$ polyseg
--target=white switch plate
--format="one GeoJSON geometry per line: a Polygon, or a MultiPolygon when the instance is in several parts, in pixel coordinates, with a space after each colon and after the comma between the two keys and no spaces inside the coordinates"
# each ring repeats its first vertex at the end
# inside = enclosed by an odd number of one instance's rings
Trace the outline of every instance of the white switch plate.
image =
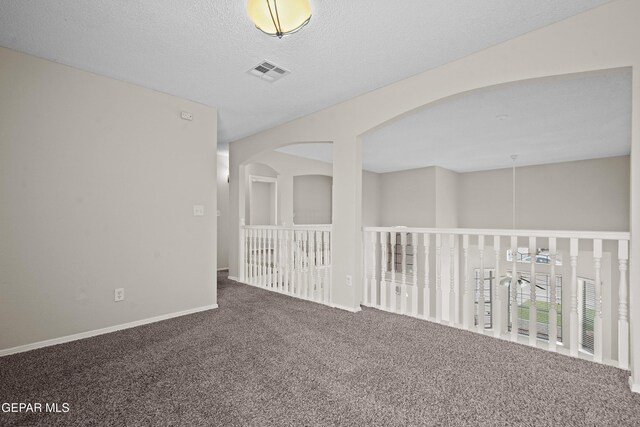
{"type": "Polygon", "coordinates": [[[183,111],[182,113],[181,111],[181,117],[182,119],[192,121],[193,119],[193,114],[188,112],[183,111]]]}
{"type": "Polygon", "coordinates": [[[193,216],[204,216],[204,206],[202,205],[193,205],[193,216]]]}
{"type": "Polygon", "coordinates": [[[114,301],[116,302],[125,300],[124,299],[124,288],[116,288],[114,291],[114,301]]]}
{"type": "Polygon", "coordinates": [[[352,286],[352,276],[348,275],[346,277],[346,285],[348,286],[352,286]]]}
{"type": "Polygon", "coordinates": [[[220,217],[221,215],[221,211],[219,210],[217,210],[217,216],[220,217]]]}

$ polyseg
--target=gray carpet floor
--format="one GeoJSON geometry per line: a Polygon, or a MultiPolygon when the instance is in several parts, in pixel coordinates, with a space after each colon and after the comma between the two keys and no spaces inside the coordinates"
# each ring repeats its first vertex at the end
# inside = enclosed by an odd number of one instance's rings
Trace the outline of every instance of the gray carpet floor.
{"type": "Polygon", "coordinates": [[[68,402],[71,410],[66,414],[0,414],[0,425],[178,425],[269,426],[460,425],[603,426],[640,425],[640,395],[631,394],[627,385],[627,372],[411,318],[365,308],[362,313],[354,314],[235,283],[220,275],[219,280],[219,309],[208,311],[83,340],[0,358],[0,402],[68,402]]]}

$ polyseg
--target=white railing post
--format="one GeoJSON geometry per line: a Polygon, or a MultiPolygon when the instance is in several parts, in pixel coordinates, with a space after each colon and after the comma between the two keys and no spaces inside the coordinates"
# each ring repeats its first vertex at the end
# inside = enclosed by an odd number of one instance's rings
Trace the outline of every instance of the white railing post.
{"type": "Polygon", "coordinates": [[[431,311],[430,307],[431,303],[431,299],[430,276],[430,263],[429,259],[430,243],[430,234],[424,232],[423,237],[424,259],[424,275],[423,298],[423,317],[427,320],[429,320],[431,316],[431,311]]]}
{"type": "Polygon", "coordinates": [[[570,254],[571,276],[571,289],[570,322],[570,352],[571,356],[577,357],[579,350],[579,338],[578,315],[577,306],[578,308],[577,275],[578,245],[578,239],[574,238],[570,238],[570,254]]]}
{"type": "Polygon", "coordinates": [[[395,252],[397,240],[395,232],[391,232],[390,235],[391,259],[391,283],[389,287],[390,291],[390,309],[393,313],[397,311],[397,298],[396,291],[397,287],[396,280],[396,256],[395,252]]]}
{"type": "Polygon", "coordinates": [[[239,263],[239,281],[244,283],[246,280],[246,271],[248,263],[246,250],[246,246],[247,232],[243,227],[243,218],[240,221],[240,231],[239,246],[240,244],[239,252],[240,256],[239,263]]]}
{"type": "Polygon", "coordinates": [[[377,270],[376,262],[377,232],[371,232],[370,235],[371,249],[370,264],[371,278],[367,302],[369,306],[375,307],[378,300],[376,294],[377,283],[376,278],[377,270]]]}
{"type": "Polygon", "coordinates": [[[331,292],[330,271],[331,263],[330,242],[331,234],[327,231],[322,231],[323,239],[323,244],[324,252],[323,256],[324,266],[324,273],[323,296],[323,300],[325,304],[329,304],[331,300],[331,292]]]}
{"type": "Polygon", "coordinates": [[[417,258],[418,238],[418,234],[414,232],[411,235],[411,239],[413,259],[413,268],[412,273],[413,277],[412,286],[412,304],[411,313],[414,317],[418,317],[418,271],[417,266],[418,262],[417,258]]]}
{"type": "Polygon", "coordinates": [[[500,295],[501,291],[499,283],[500,273],[500,258],[501,254],[500,247],[500,236],[494,236],[493,246],[495,253],[495,273],[491,284],[493,297],[492,300],[492,307],[494,336],[497,338],[501,338],[502,334],[502,307],[500,295]]]}
{"type": "Polygon", "coordinates": [[[436,297],[435,295],[436,322],[441,323],[442,319],[442,303],[441,280],[442,271],[441,248],[442,243],[441,240],[441,234],[437,232],[436,237],[436,297]]]}
{"type": "Polygon", "coordinates": [[[458,296],[456,287],[455,278],[455,238],[454,234],[450,234],[449,237],[449,296],[449,325],[454,327],[457,323],[457,317],[458,311],[457,296],[458,296]]]}
{"type": "Polygon", "coordinates": [[[618,296],[618,364],[621,369],[629,369],[629,308],[627,282],[627,275],[629,252],[627,240],[618,240],[619,279],[618,296]]]}
{"type": "Polygon", "coordinates": [[[387,290],[388,286],[386,282],[386,275],[387,253],[387,232],[380,232],[380,244],[381,254],[380,269],[381,273],[380,280],[380,308],[387,311],[387,290]]]}
{"type": "Polygon", "coordinates": [[[556,238],[549,238],[550,273],[549,283],[550,285],[550,293],[549,300],[550,298],[549,321],[549,334],[548,349],[555,352],[557,348],[557,280],[555,272],[556,267],[557,247],[556,238]]]}
{"type": "Polygon", "coordinates": [[[463,259],[464,271],[463,278],[464,282],[463,287],[463,325],[465,329],[470,330],[470,319],[473,319],[472,312],[472,306],[473,294],[469,290],[469,268],[468,257],[469,239],[469,235],[465,234],[463,237],[463,259]]]}
{"type": "Polygon", "coordinates": [[[593,239],[593,257],[595,276],[594,280],[595,292],[595,304],[594,327],[594,360],[597,362],[602,363],[603,359],[603,347],[602,324],[602,314],[601,269],[602,247],[602,239],[593,239]]]}
{"type": "Polygon", "coordinates": [[[533,346],[537,346],[537,291],[536,268],[537,252],[536,237],[529,237],[529,254],[531,258],[530,269],[530,297],[529,320],[529,345],[533,346]]]}
{"type": "Polygon", "coordinates": [[[511,236],[512,273],[512,276],[510,288],[511,308],[511,341],[516,342],[518,341],[518,337],[519,327],[518,323],[519,319],[517,297],[518,283],[517,260],[518,247],[517,236],[511,236]]]}
{"type": "Polygon", "coordinates": [[[406,260],[407,234],[406,232],[400,233],[401,243],[401,284],[400,307],[400,314],[407,314],[407,283],[406,260]]]}
{"type": "Polygon", "coordinates": [[[476,316],[477,320],[476,325],[478,333],[484,333],[485,323],[485,313],[484,284],[485,277],[484,260],[484,235],[478,235],[479,261],[479,266],[480,264],[479,273],[479,280],[477,285],[478,293],[477,300],[478,302],[476,310],[476,316]]]}

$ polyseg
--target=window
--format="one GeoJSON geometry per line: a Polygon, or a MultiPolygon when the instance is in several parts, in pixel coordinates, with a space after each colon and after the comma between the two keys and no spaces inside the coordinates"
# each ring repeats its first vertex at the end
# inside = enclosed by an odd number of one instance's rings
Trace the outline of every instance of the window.
{"type": "MultiPolygon", "coordinates": [[[[536,252],[535,260],[536,264],[551,264],[551,257],[548,249],[538,248],[536,252]]],[[[532,256],[531,255],[528,247],[518,247],[516,257],[516,262],[521,263],[531,263],[532,256]]],[[[556,265],[561,266],[562,264],[562,257],[560,253],[556,253],[556,265]]],[[[512,262],[512,252],[509,248],[506,253],[506,259],[508,262],[512,262]]]]}
{"type": "MultiPolygon", "coordinates": [[[[547,274],[537,274],[535,282],[536,289],[537,337],[539,339],[548,340],[551,332],[549,330],[549,318],[551,302],[551,295],[550,276],[547,274]]],[[[524,279],[522,283],[518,285],[516,297],[518,308],[518,334],[529,336],[529,319],[531,303],[531,292],[530,273],[518,273],[518,276],[524,279]]],[[[562,275],[556,275],[556,296],[557,328],[556,335],[557,341],[562,342],[562,275]]],[[[511,318],[511,306],[509,303],[509,332],[512,327],[511,318]]]]}
{"type": "Polygon", "coordinates": [[[580,344],[582,349],[593,354],[594,348],[594,324],[596,307],[595,288],[595,284],[592,280],[584,279],[578,279],[578,285],[579,299],[580,303],[578,309],[578,315],[580,320],[579,325],[580,330],[579,333],[580,344]]]}
{"type": "Polygon", "coordinates": [[[475,269],[474,277],[475,281],[474,304],[474,325],[478,325],[478,304],[480,300],[482,305],[481,309],[481,313],[484,313],[484,321],[485,329],[491,329],[493,326],[493,320],[491,307],[493,295],[493,284],[495,277],[495,270],[491,269],[485,269],[485,275],[484,280],[480,280],[480,269],[475,269]]]}
{"type": "MultiPolygon", "coordinates": [[[[392,243],[391,234],[387,244],[387,255],[386,268],[387,272],[393,272],[402,274],[402,260],[403,256],[402,251],[402,238],[401,233],[395,233],[395,241],[392,243]]],[[[406,240],[405,252],[406,258],[406,274],[411,275],[414,273],[414,256],[415,254],[412,234],[406,233],[406,240]]]]}

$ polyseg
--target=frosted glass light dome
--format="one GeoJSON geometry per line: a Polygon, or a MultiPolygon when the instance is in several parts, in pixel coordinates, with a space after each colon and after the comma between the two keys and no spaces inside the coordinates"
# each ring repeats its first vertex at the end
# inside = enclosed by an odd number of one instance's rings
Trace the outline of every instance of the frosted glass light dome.
{"type": "Polygon", "coordinates": [[[257,28],[267,34],[281,38],[285,35],[293,33],[299,30],[307,24],[311,17],[311,7],[308,0],[248,0],[247,9],[249,17],[253,21],[257,28]]]}

